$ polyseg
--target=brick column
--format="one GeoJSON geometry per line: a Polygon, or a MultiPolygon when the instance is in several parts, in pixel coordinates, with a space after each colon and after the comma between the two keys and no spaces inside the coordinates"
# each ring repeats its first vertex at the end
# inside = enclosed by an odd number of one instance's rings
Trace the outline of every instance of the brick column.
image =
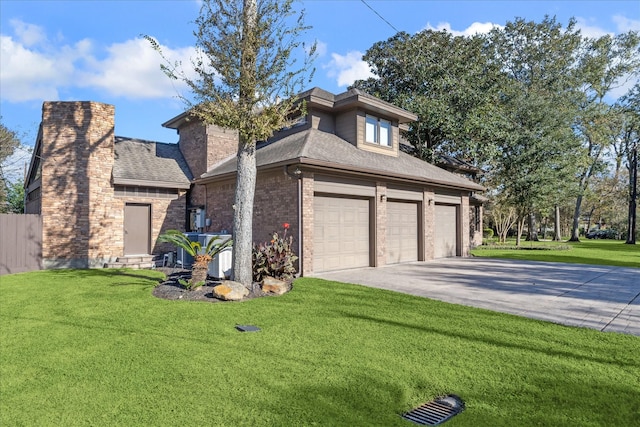
{"type": "Polygon", "coordinates": [[[376,196],[374,201],[375,217],[375,222],[374,226],[375,234],[375,262],[374,266],[378,267],[386,265],[386,257],[387,253],[386,242],[387,212],[387,187],[385,182],[376,182],[376,196]]]}
{"type": "Polygon", "coordinates": [[[460,255],[463,257],[469,256],[470,242],[470,227],[469,220],[470,216],[469,205],[469,198],[468,193],[463,193],[461,196],[461,205],[460,222],[459,226],[461,231],[461,251],[460,255]]]}
{"type": "Polygon", "coordinates": [[[309,172],[303,172],[301,180],[302,180],[302,229],[302,264],[301,273],[303,276],[313,274],[313,260],[314,254],[313,250],[314,228],[314,174],[309,172]]]}
{"type": "Polygon", "coordinates": [[[434,259],[434,250],[435,228],[436,227],[435,220],[435,191],[431,188],[423,190],[423,212],[422,219],[424,243],[423,248],[423,258],[425,261],[434,259]]]}

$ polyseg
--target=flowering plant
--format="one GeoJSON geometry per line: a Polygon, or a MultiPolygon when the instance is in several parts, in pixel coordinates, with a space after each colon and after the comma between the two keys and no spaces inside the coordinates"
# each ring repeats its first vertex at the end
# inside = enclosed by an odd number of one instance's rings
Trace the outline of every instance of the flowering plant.
{"type": "Polygon", "coordinates": [[[272,235],[272,239],[268,242],[259,243],[253,245],[252,257],[253,269],[253,277],[254,281],[259,282],[268,276],[284,280],[291,280],[296,271],[294,264],[298,258],[293,251],[293,236],[287,236],[287,232],[290,226],[289,222],[283,224],[284,231],[281,237],[276,231],[272,235]]]}

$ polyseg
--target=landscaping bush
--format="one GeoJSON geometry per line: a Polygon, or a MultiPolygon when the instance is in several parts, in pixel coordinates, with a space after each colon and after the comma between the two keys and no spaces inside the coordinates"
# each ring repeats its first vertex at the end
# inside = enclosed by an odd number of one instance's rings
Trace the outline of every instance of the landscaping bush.
{"type": "Polygon", "coordinates": [[[491,239],[494,235],[494,230],[490,228],[484,228],[483,231],[483,238],[486,239],[491,239]]]}
{"type": "Polygon", "coordinates": [[[284,231],[281,237],[277,232],[274,232],[270,241],[257,244],[254,244],[252,253],[253,275],[253,280],[258,283],[268,276],[283,280],[291,280],[296,271],[294,264],[298,258],[293,251],[293,236],[287,236],[287,231],[289,227],[288,223],[283,224],[284,231]]]}

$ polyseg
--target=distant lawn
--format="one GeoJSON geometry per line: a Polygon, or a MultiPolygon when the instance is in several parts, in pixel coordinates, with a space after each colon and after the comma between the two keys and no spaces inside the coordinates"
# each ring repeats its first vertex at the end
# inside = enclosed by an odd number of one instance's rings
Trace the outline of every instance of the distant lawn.
{"type": "Polygon", "coordinates": [[[466,411],[447,422],[446,426],[640,426],[640,337],[563,326],[381,290],[314,279],[299,279],[290,294],[238,303],[209,303],[159,300],[150,295],[161,275],[150,271],[72,270],[35,272],[0,277],[0,426],[309,426],[413,426],[398,415],[441,394],[455,393],[466,401],[466,411]],[[237,332],[235,324],[252,324],[262,328],[261,332],[237,332]]]}
{"type": "Polygon", "coordinates": [[[629,245],[617,240],[592,240],[584,239],[579,242],[521,242],[521,249],[515,248],[515,240],[508,241],[509,249],[502,248],[503,244],[498,248],[492,248],[491,244],[475,248],[471,252],[473,256],[482,257],[503,258],[538,261],[575,263],[632,267],[640,268],[640,245],[629,245]],[[552,249],[557,248],[557,250],[540,250],[545,249],[552,249]]]}

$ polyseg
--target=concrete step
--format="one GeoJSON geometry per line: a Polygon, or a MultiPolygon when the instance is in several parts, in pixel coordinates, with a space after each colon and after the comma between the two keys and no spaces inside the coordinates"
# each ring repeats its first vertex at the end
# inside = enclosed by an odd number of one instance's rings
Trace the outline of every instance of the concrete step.
{"type": "Polygon", "coordinates": [[[155,268],[156,264],[153,255],[146,256],[136,256],[118,257],[115,262],[105,263],[103,268],[120,268],[143,269],[150,269],[155,268]]]}

